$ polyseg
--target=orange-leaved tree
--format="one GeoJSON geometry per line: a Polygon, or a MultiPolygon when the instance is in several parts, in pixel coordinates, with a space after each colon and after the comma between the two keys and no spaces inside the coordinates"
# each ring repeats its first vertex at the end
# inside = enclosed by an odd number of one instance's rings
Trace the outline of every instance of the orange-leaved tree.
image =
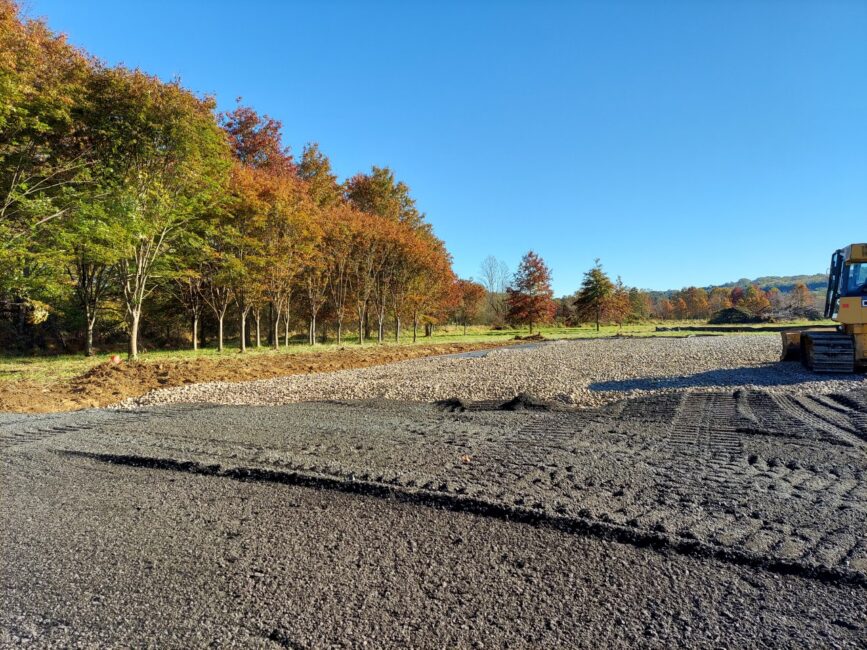
{"type": "Polygon", "coordinates": [[[551,287],[551,273],[541,257],[532,250],[524,255],[513,279],[512,286],[507,288],[507,320],[512,323],[519,324],[528,324],[531,334],[534,324],[551,322],[556,311],[556,306],[553,300],[553,291],[551,287]]]}

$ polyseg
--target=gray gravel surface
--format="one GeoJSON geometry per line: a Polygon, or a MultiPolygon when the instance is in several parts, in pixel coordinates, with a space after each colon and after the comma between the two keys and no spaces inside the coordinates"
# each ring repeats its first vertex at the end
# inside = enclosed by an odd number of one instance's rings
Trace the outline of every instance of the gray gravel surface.
{"type": "Polygon", "coordinates": [[[30,640],[40,646],[216,645],[293,647],[597,647],[603,646],[863,647],[867,606],[867,480],[867,393],[856,390],[826,395],[782,395],[760,391],[655,396],[579,412],[497,412],[486,402],[459,413],[431,405],[373,402],[252,407],[178,406],[0,420],[0,642],[9,647],[30,640]]]}
{"type": "Polygon", "coordinates": [[[582,407],[591,407],[626,397],[689,390],[717,390],[721,388],[756,387],[789,392],[829,392],[867,386],[867,377],[856,375],[815,375],[795,363],[779,363],[780,343],[778,335],[737,335],[681,338],[605,339],[553,342],[530,348],[492,350],[481,354],[429,357],[376,367],[240,383],[215,382],[157,390],[141,398],[126,401],[126,406],[152,405],[185,402],[267,405],[319,400],[384,399],[430,401],[459,397],[471,400],[506,399],[522,391],[582,407]]]}
{"type": "Polygon", "coordinates": [[[355,647],[605,647],[647,646],[857,647],[863,638],[864,591],[807,579],[562,533],[555,530],[376,498],[299,487],[104,464],[82,458],[59,461],[54,454],[34,450],[4,461],[0,535],[3,552],[0,604],[0,643],[6,647],[277,647],[298,648],[355,647]]]}

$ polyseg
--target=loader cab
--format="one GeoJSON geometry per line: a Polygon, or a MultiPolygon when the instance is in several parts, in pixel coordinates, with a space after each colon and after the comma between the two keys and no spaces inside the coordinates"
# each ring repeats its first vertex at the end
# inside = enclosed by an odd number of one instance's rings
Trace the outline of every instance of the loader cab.
{"type": "Polygon", "coordinates": [[[867,297],[867,244],[855,244],[836,251],[833,255],[831,261],[825,307],[825,317],[837,320],[840,304],[840,298],[849,297],[867,297]]]}
{"type": "Polygon", "coordinates": [[[854,296],[867,295],[867,263],[852,263],[843,265],[843,276],[841,280],[841,296],[854,296]]]}

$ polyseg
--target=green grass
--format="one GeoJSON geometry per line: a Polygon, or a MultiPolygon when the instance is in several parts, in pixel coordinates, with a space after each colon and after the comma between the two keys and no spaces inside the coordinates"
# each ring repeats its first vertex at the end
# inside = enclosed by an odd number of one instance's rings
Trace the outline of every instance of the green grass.
{"type": "MultiPolygon", "coordinates": [[[[70,379],[105,361],[111,353],[116,353],[125,358],[124,349],[118,348],[89,358],[79,355],[48,355],[18,356],[0,355],[0,381],[28,379],[39,382],[70,379]]],[[[598,333],[592,324],[578,327],[546,327],[533,329],[549,339],[578,339],[623,336],[643,337],[650,336],[690,336],[696,332],[657,332],[655,327],[700,326],[704,323],[696,321],[664,321],[618,326],[604,325],[598,333]]],[[[465,336],[463,327],[451,325],[435,327],[433,338],[418,337],[418,344],[457,343],[509,343],[517,336],[527,336],[529,332],[528,328],[495,330],[485,326],[470,326],[465,336]]],[[[237,341],[229,341],[221,354],[213,346],[198,350],[152,350],[141,354],[141,362],[177,361],[201,358],[226,358],[238,356],[237,341]]],[[[343,347],[357,348],[357,339],[350,335],[341,347],[331,342],[311,348],[301,338],[277,351],[264,347],[258,349],[250,346],[246,354],[250,356],[305,353],[313,350],[327,353],[336,351],[343,347]]],[[[411,330],[405,330],[399,344],[389,337],[384,345],[412,345],[411,330]]],[[[800,321],[784,325],[805,326],[830,323],[815,323],[800,321]]],[[[750,328],[758,333],[770,326],[759,324],[750,328]]],[[[367,341],[364,347],[373,347],[379,345],[374,341],[367,341]]]]}

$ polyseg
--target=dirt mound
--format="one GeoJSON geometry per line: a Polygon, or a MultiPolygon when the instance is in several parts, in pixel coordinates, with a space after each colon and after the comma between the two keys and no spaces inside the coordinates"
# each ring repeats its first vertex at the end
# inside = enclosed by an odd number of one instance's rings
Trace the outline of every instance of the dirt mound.
{"type": "Polygon", "coordinates": [[[711,317],[708,322],[712,325],[731,324],[750,324],[763,322],[761,318],[756,316],[745,310],[737,307],[732,307],[717,311],[711,317]]]}
{"type": "Polygon", "coordinates": [[[439,409],[448,412],[465,412],[469,408],[469,403],[456,397],[447,399],[439,400],[434,403],[439,409]]]}
{"type": "Polygon", "coordinates": [[[519,341],[545,341],[546,339],[541,333],[535,333],[537,334],[532,334],[525,336],[516,335],[512,340],[519,341]]]}
{"type": "Polygon", "coordinates": [[[523,411],[527,410],[538,411],[559,411],[568,410],[567,406],[559,402],[548,400],[543,400],[529,393],[523,392],[517,395],[512,399],[498,406],[498,410],[511,411],[523,411]]]}
{"type": "Polygon", "coordinates": [[[0,411],[25,412],[53,412],[111,405],[130,397],[138,397],[154,389],[215,381],[248,381],[292,375],[335,371],[379,365],[428,356],[458,353],[503,346],[490,343],[448,343],[438,344],[329,349],[305,352],[269,352],[245,355],[229,350],[221,356],[176,360],[161,360],[114,363],[107,361],[68,381],[41,382],[24,380],[0,382],[0,411]]]}

